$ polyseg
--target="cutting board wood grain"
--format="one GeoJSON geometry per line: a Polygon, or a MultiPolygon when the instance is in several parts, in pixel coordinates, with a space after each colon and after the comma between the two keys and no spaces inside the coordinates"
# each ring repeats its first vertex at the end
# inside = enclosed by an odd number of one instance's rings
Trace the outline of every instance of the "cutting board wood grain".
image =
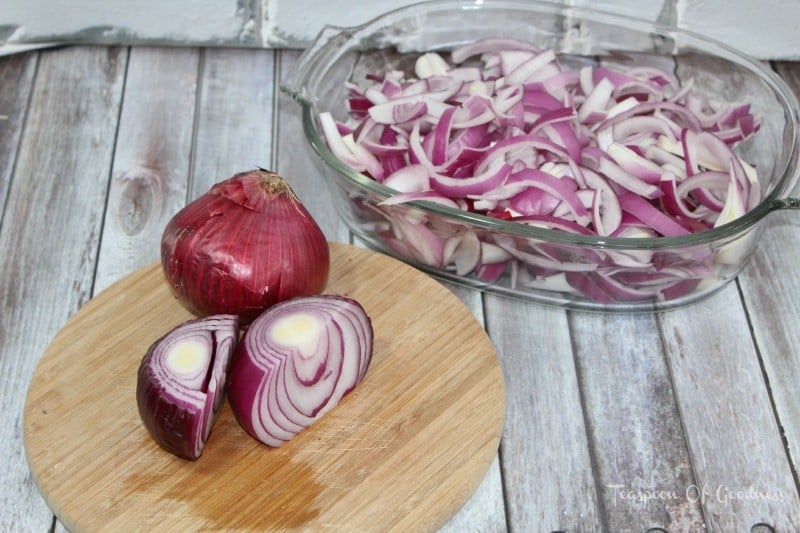
{"type": "Polygon", "coordinates": [[[360,301],[372,319],[375,332],[374,356],[365,380],[332,411],[281,448],[267,448],[242,431],[226,404],[200,458],[193,462],[174,457],[154,443],[140,421],[135,398],[136,370],[150,343],[192,315],[172,298],[157,262],[128,276],[90,301],[67,322],[44,353],[29,386],[24,415],[24,442],[29,465],[40,491],[59,519],[71,530],[111,531],[252,530],[433,531],[447,521],[478,487],[498,449],[505,411],[505,393],[501,369],[491,341],[466,307],[452,293],[431,278],[392,258],[348,245],[331,243],[332,261],[330,278],[325,292],[343,294],[360,301]]]}

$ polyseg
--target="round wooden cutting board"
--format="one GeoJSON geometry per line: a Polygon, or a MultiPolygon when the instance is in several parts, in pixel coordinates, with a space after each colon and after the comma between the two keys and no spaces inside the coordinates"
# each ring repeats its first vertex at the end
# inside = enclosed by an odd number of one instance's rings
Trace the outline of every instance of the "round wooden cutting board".
{"type": "Polygon", "coordinates": [[[44,353],[30,384],[24,412],[24,440],[29,465],[41,493],[58,518],[70,530],[107,531],[254,530],[433,531],[446,522],[472,494],[485,475],[498,449],[505,411],[505,394],[501,369],[490,340],[468,309],[447,289],[424,274],[392,258],[352,246],[332,243],[331,275],[325,292],[343,294],[359,300],[373,320],[375,339],[373,360],[364,381],[324,418],[280,448],[268,448],[246,435],[225,405],[201,457],[193,463],[170,455],[152,440],[139,419],[135,395],[138,366],[150,343],[192,315],[172,298],[157,262],[132,274],[94,298],[69,320],[44,353]]]}

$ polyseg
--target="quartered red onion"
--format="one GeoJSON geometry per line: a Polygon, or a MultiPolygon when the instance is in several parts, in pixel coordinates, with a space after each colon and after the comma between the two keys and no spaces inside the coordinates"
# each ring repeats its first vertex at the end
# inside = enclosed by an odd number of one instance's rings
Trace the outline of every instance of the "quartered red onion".
{"type": "Polygon", "coordinates": [[[278,447],[318,420],[329,411],[365,377],[372,355],[373,333],[370,319],[359,302],[342,296],[320,295],[295,298],[273,306],[256,319],[245,333],[239,345],[229,376],[229,403],[239,423],[252,436],[268,446],[278,447]]]}
{"type": "Polygon", "coordinates": [[[138,371],[137,400],[140,417],[151,436],[162,448],[178,456],[191,460],[200,457],[223,402],[228,371],[238,338],[239,324],[237,315],[216,315],[183,323],[155,342],[143,357],[138,371]]]}
{"type": "Polygon", "coordinates": [[[266,308],[280,301],[321,292],[327,281],[330,263],[328,243],[322,231],[285,181],[275,173],[259,169],[240,173],[213,186],[209,192],[196,199],[175,215],[165,228],[161,243],[161,253],[164,272],[173,292],[180,301],[198,315],[221,314],[238,314],[243,324],[249,323],[266,308]]]}
{"type": "Polygon", "coordinates": [[[679,268],[669,271],[648,253],[593,252],[576,263],[558,246],[492,236],[467,236],[423,214],[412,215],[398,207],[405,202],[423,199],[483,215],[560,231],[597,236],[654,238],[680,236],[720,226],[740,217],[763,199],[755,168],[739,157],[733,149],[760,128],[748,104],[715,102],[694,91],[691,79],[682,86],[672,74],[653,67],[613,68],[589,65],[576,70],[563,68],[554,52],[512,39],[499,38],[482,40],[453,50],[448,60],[435,52],[418,56],[413,76],[395,70],[370,74],[364,84],[347,83],[349,119],[338,123],[328,111],[318,117],[330,151],[352,168],[398,191],[378,208],[388,225],[373,228],[395,252],[434,267],[453,269],[460,275],[472,274],[489,283],[508,273],[513,283],[575,293],[599,302],[674,298],[693,290],[708,272],[708,257],[679,258],[679,268]],[[648,279],[627,276],[630,272],[650,274],[648,279]]]}

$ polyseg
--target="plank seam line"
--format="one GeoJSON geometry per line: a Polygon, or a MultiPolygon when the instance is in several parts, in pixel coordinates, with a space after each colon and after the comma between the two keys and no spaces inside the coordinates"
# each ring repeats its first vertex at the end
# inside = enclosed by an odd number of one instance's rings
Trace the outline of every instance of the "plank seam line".
{"type": "Polygon", "coordinates": [[[271,94],[272,117],[270,147],[270,170],[280,173],[278,170],[279,129],[280,123],[280,91],[277,90],[280,84],[280,77],[282,69],[282,54],[273,49],[272,53],[273,59],[273,79],[271,88],[272,96],[271,94]]]}
{"type": "MultiPolygon", "coordinates": [[[[658,315],[656,322],[662,347],[662,354],[669,378],[670,386],[675,403],[682,432],[682,437],[687,451],[690,470],[690,479],[696,487],[698,484],[694,455],[688,435],[681,404],[677,390],[675,386],[675,379],[670,354],[667,348],[667,344],[662,321],[658,315]]],[[[703,526],[707,527],[706,511],[704,502],[701,499],[699,507],[703,526]]]]}
{"type": "Polygon", "coordinates": [[[199,126],[199,120],[203,95],[203,91],[206,54],[206,48],[200,48],[198,58],[198,62],[196,80],[195,98],[193,114],[192,134],[189,155],[189,164],[185,197],[184,204],[188,204],[193,197],[193,189],[195,181],[196,162],[197,152],[197,142],[199,126]]]}
{"type": "MultiPolygon", "coordinates": [[[[99,256],[102,244],[108,207],[110,200],[110,194],[112,185],[114,164],[118,145],[120,127],[127,86],[131,52],[131,47],[127,46],[125,56],[125,70],[123,76],[122,88],[120,92],[118,109],[115,128],[114,136],[107,174],[105,197],[105,201],[102,210],[100,221],[98,239],[94,257],[94,265],[90,290],[90,299],[95,293],[95,289],[99,264],[99,256]]],[[[86,302],[80,302],[79,307],[82,307],[86,302]]]]}
{"type": "Polygon", "coordinates": [[[611,531],[609,524],[609,516],[605,504],[603,493],[600,489],[600,475],[598,467],[597,453],[594,441],[594,432],[589,420],[587,412],[587,404],[584,392],[584,381],[578,360],[576,347],[574,342],[575,336],[575,329],[573,323],[574,312],[566,310],[567,325],[573,362],[573,366],[576,378],[582,418],[584,426],[584,431],[586,435],[590,463],[596,496],[596,505],[599,512],[601,529],[604,531],[611,531]]]}
{"type": "Polygon", "coordinates": [[[762,354],[755,331],[750,312],[738,275],[735,280],[736,286],[748,326],[749,331],[761,373],[763,382],[766,390],[772,412],[773,418],[778,430],[796,490],[800,496],[800,483],[798,480],[798,476],[787,439],[785,429],[779,417],[777,407],[762,354]]]}

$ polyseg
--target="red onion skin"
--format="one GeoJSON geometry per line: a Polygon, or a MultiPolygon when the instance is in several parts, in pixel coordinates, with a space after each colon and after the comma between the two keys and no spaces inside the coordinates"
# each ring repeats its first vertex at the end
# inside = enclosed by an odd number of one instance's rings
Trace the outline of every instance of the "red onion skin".
{"type": "Polygon", "coordinates": [[[193,448],[185,436],[192,434],[197,424],[197,414],[168,401],[154,388],[147,378],[143,364],[139,371],[138,378],[137,394],[140,416],[148,431],[155,441],[165,450],[177,456],[190,460],[195,460],[199,457],[194,453],[193,448]]]}
{"type": "Polygon", "coordinates": [[[271,172],[256,170],[238,174],[220,183],[178,212],[166,226],[161,243],[162,266],[173,294],[192,312],[199,315],[222,314],[238,314],[242,324],[248,324],[265,309],[278,302],[295,297],[320,293],[326,285],[330,263],[328,243],[319,226],[283,180],[271,172]]]}

